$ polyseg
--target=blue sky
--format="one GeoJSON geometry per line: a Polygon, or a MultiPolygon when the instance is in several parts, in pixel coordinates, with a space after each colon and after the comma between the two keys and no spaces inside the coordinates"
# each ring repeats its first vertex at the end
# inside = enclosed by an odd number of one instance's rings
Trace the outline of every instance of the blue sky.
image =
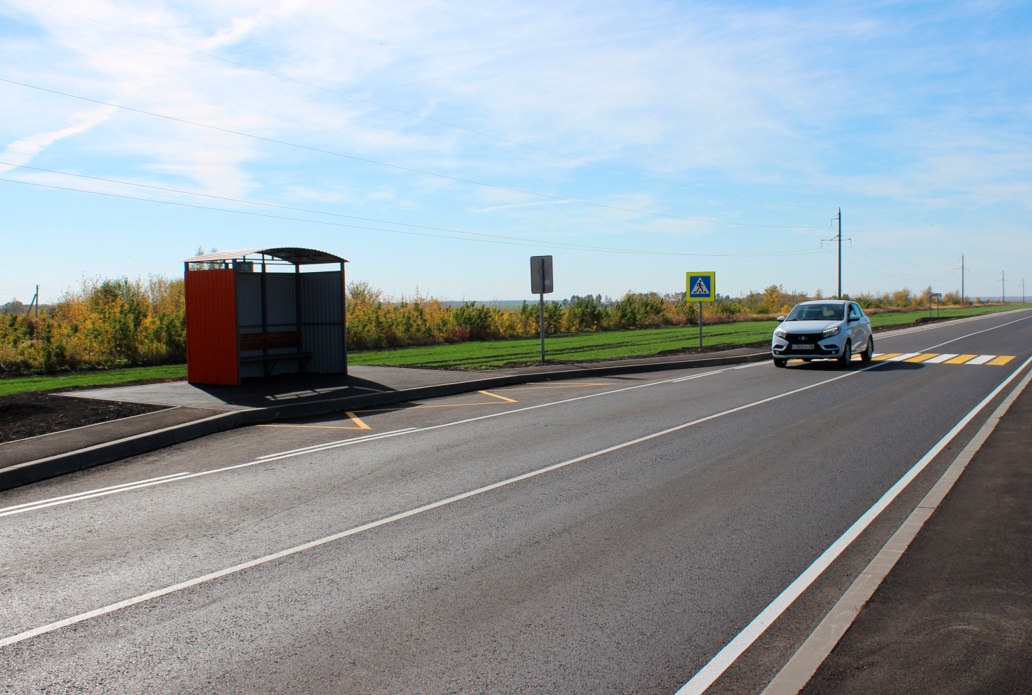
{"type": "Polygon", "coordinates": [[[844,292],[959,291],[963,272],[968,296],[1009,294],[1032,296],[1032,6],[1025,2],[677,2],[589,0],[497,2],[377,0],[327,1],[0,0],[0,205],[4,244],[0,299],[30,299],[38,283],[44,301],[53,301],[88,278],[177,276],[196,249],[305,246],[345,256],[349,281],[364,281],[394,298],[429,296],[450,300],[530,299],[529,256],[553,255],[557,298],[586,293],[620,298],[627,291],[683,292],[687,271],[715,271],[718,293],[737,295],[777,284],[791,291],[834,295],[837,284],[836,214],[842,208],[844,292]]]}

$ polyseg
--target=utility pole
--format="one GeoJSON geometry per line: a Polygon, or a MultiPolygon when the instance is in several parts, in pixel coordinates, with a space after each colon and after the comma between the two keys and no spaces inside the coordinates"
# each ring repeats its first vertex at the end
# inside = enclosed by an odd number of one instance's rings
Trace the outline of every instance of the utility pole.
{"type": "Polygon", "coordinates": [[[965,257],[963,254],[960,259],[961,261],[962,282],[961,295],[961,307],[965,306],[965,269],[965,257]]]}
{"type": "Polygon", "coordinates": [[[1001,299],[1002,303],[1006,304],[1005,281],[1005,271],[1001,271],[1001,299]]]}
{"type": "Polygon", "coordinates": [[[842,218],[841,207],[838,210],[838,232],[837,236],[838,242],[838,293],[837,298],[842,300],[842,218]]]}
{"type": "Polygon", "coordinates": [[[837,240],[838,246],[838,281],[836,298],[841,299],[842,297],[842,217],[841,208],[839,208],[837,217],[832,219],[837,219],[838,227],[838,232],[836,236],[831,239],[826,239],[822,240],[822,248],[824,241],[833,241],[837,240]]]}

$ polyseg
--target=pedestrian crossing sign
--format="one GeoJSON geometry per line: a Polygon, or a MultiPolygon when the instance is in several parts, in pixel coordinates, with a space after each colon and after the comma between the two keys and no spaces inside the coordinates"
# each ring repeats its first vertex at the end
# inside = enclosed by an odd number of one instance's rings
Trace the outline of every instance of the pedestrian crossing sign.
{"type": "Polygon", "coordinates": [[[686,298],[688,301],[711,302],[715,300],[715,272],[687,272],[686,298]]]}

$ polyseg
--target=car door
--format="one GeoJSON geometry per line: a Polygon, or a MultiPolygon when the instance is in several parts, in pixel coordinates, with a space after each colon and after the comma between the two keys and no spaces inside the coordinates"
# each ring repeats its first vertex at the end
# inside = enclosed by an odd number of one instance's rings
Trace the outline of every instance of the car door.
{"type": "Polygon", "coordinates": [[[850,303],[848,307],[848,323],[850,327],[851,339],[854,350],[866,346],[867,340],[870,332],[869,320],[857,303],[850,303]]]}

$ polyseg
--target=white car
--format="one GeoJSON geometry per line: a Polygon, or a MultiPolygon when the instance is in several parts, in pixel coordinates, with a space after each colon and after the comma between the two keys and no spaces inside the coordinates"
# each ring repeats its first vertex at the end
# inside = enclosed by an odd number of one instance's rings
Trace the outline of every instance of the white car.
{"type": "Polygon", "coordinates": [[[859,353],[864,362],[870,362],[874,353],[874,342],[869,319],[857,303],[845,300],[814,300],[800,303],[786,316],[777,318],[780,324],[773,334],[771,347],[773,362],[776,367],[785,367],[788,360],[796,358],[809,362],[814,359],[837,359],[841,365],[849,365],[853,354],[859,353]]]}

